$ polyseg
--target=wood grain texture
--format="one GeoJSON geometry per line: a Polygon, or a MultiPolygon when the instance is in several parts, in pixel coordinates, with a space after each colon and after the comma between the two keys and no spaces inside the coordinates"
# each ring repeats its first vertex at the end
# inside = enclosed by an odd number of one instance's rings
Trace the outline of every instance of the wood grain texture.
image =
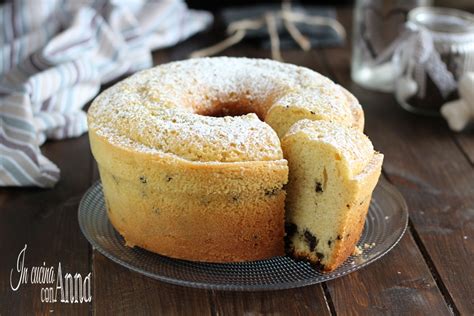
{"type": "Polygon", "coordinates": [[[18,254],[23,247],[27,244],[25,264],[31,274],[32,266],[53,266],[56,273],[59,262],[61,262],[63,276],[67,273],[80,273],[84,278],[91,270],[89,264],[89,245],[80,231],[77,220],[77,208],[81,197],[90,184],[91,158],[86,135],[79,138],[58,142],[49,142],[42,147],[43,152],[55,162],[61,170],[62,177],[58,184],[52,189],[24,188],[14,188],[2,189],[0,195],[0,262],[0,315],[23,315],[55,313],[73,315],[83,315],[88,313],[91,307],[89,303],[75,304],[68,304],[59,302],[50,304],[41,302],[41,288],[52,285],[31,284],[29,279],[27,284],[21,286],[17,292],[10,290],[10,270],[15,267],[18,254]]]}
{"type": "MultiPolygon", "coordinates": [[[[366,132],[371,138],[376,148],[385,154],[384,171],[390,181],[398,187],[408,202],[414,237],[434,275],[446,301],[456,313],[467,314],[474,314],[474,264],[472,260],[474,253],[474,243],[472,239],[474,232],[474,170],[469,159],[473,140],[463,136],[465,153],[456,144],[452,133],[442,119],[417,116],[402,110],[392,95],[368,91],[358,86],[350,80],[349,72],[350,50],[325,49],[323,52],[335,79],[352,91],[363,105],[366,117],[366,132]]],[[[341,12],[342,20],[347,27],[351,24],[349,9],[341,12]]]]}
{"type": "Polygon", "coordinates": [[[474,167],[474,130],[468,130],[470,131],[465,131],[461,133],[454,135],[454,137],[457,143],[460,147],[461,149],[469,160],[472,166],[473,165],[474,167]]]}
{"type": "Polygon", "coordinates": [[[452,299],[462,314],[474,314],[474,264],[472,260],[474,253],[474,243],[472,239],[474,235],[474,170],[469,162],[453,141],[450,132],[441,120],[428,118],[416,118],[412,115],[404,112],[395,104],[393,99],[381,99],[383,106],[373,104],[369,106],[367,131],[371,135],[376,147],[385,153],[386,159],[384,169],[390,181],[396,185],[407,200],[414,229],[419,236],[419,246],[427,251],[427,255],[434,264],[435,273],[440,275],[443,283],[449,291],[448,301],[452,299]],[[384,113],[386,118],[382,121],[375,119],[384,113]]]}
{"type": "Polygon", "coordinates": [[[422,255],[416,246],[410,233],[407,233],[396,247],[383,258],[363,269],[341,278],[330,281],[327,284],[337,314],[344,315],[378,315],[382,314],[399,315],[449,315],[451,311],[445,302],[428,268],[423,260],[422,255]]]}
{"type": "Polygon", "coordinates": [[[213,299],[215,306],[215,311],[217,315],[330,315],[329,307],[325,299],[321,286],[309,286],[304,288],[265,292],[233,292],[213,291],[213,299]]]}
{"type": "Polygon", "coordinates": [[[131,271],[109,260],[99,253],[95,251],[93,256],[94,262],[95,288],[96,298],[94,304],[94,314],[99,315],[206,315],[212,315],[212,308],[210,300],[210,291],[184,287],[167,284],[147,277],[131,271]]]}

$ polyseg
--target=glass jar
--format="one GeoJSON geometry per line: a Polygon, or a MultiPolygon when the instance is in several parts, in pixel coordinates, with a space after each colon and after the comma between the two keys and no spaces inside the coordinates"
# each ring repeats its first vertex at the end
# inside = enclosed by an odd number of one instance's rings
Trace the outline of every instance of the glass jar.
{"type": "Polygon", "coordinates": [[[401,76],[397,80],[395,93],[397,100],[403,108],[415,113],[427,115],[439,115],[439,109],[445,103],[459,97],[457,91],[457,82],[464,73],[474,71],[474,15],[457,9],[430,7],[420,7],[409,12],[407,26],[411,33],[411,37],[405,43],[399,55],[398,65],[402,72],[401,76]]]}
{"type": "Polygon", "coordinates": [[[400,73],[390,62],[397,40],[404,29],[404,25],[410,10],[416,7],[430,4],[431,0],[357,0],[354,15],[354,26],[351,74],[352,80],[365,88],[387,92],[392,92],[394,89],[394,84],[396,79],[400,73]]]}

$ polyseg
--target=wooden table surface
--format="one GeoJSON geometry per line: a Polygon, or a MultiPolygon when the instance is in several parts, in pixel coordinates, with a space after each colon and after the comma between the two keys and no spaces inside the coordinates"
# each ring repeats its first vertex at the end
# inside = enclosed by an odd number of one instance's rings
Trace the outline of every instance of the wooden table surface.
{"type": "MultiPolygon", "coordinates": [[[[363,105],[366,119],[366,131],[377,149],[385,154],[383,176],[400,190],[408,204],[410,216],[409,228],[399,244],[381,260],[342,278],[316,285],[302,288],[269,292],[225,292],[188,288],[166,284],[140,275],[114,263],[92,248],[79,230],[77,216],[78,203],[85,192],[98,178],[96,164],[91,155],[87,135],[74,139],[46,143],[42,148],[43,152],[61,168],[61,179],[54,189],[22,188],[0,189],[0,315],[53,314],[95,314],[99,315],[140,314],[194,314],[199,315],[244,314],[372,314],[447,315],[451,314],[474,315],[474,133],[456,134],[451,132],[442,119],[416,116],[406,112],[398,106],[392,95],[368,91],[354,84],[350,78],[350,45],[338,48],[314,49],[307,53],[296,50],[284,51],[283,56],[287,62],[305,66],[324,74],[352,91],[363,105]],[[42,303],[40,297],[41,284],[24,284],[15,292],[10,287],[10,271],[16,268],[18,254],[26,244],[25,266],[57,266],[60,261],[63,273],[80,273],[83,277],[92,272],[92,302],[79,304],[55,303],[42,303]]],[[[155,64],[186,58],[191,51],[213,43],[220,36],[208,33],[197,36],[172,48],[154,52],[155,64]]],[[[227,56],[270,57],[269,52],[252,46],[248,43],[242,43],[224,52],[227,56]]],[[[352,14],[351,9],[340,9],[337,14],[347,30],[351,30],[352,14]]]]}

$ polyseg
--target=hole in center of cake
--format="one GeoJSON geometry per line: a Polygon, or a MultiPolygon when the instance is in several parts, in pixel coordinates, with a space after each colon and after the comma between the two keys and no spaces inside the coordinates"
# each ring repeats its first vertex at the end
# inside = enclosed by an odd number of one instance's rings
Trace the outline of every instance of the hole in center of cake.
{"type": "Polygon", "coordinates": [[[225,103],[220,103],[208,108],[203,108],[197,111],[197,114],[207,116],[215,117],[236,116],[240,116],[245,115],[251,113],[255,113],[262,122],[264,118],[262,111],[260,111],[258,107],[252,104],[244,102],[227,102],[225,103]]]}

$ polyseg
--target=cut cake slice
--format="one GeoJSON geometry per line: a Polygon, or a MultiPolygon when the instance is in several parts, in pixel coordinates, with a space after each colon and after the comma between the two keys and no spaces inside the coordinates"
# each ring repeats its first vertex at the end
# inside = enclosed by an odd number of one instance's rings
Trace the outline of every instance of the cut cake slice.
{"type": "Polygon", "coordinates": [[[380,177],[383,155],[375,151],[369,139],[360,131],[334,122],[302,120],[294,124],[282,140],[282,147],[289,164],[289,181],[287,185],[286,218],[286,238],[287,252],[296,258],[308,260],[325,271],[332,271],[344,262],[353,252],[362,232],[372,193],[380,177]]]}

